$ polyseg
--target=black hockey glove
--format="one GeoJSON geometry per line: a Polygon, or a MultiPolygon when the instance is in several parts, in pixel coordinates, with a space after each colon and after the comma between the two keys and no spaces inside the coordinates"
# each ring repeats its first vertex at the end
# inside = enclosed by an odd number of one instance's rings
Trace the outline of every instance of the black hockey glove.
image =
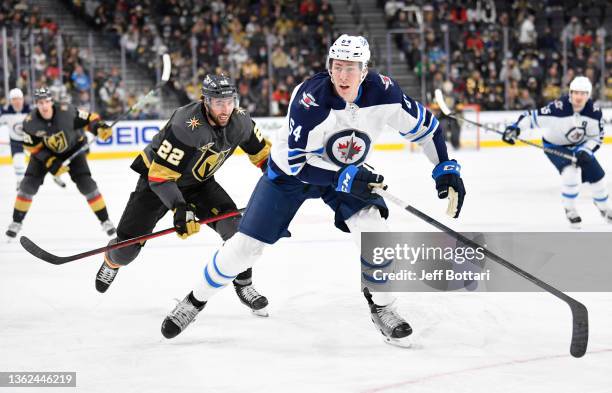
{"type": "Polygon", "coordinates": [[[349,165],[337,171],[334,177],[333,183],[336,187],[336,191],[348,193],[362,200],[371,200],[376,198],[379,196],[372,192],[371,184],[383,185],[384,177],[374,173],[362,166],[358,167],[353,165],[349,165]]]}
{"type": "Polygon", "coordinates": [[[177,234],[180,238],[184,239],[193,234],[199,232],[200,228],[200,223],[196,219],[194,211],[196,206],[191,205],[187,206],[186,204],[181,203],[177,204],[174,210],[174,226],[177,234]]]}
{"type": "Polygon", "coordinates": [[[594,152],[590,149],[586,147],[582,146],[575,150],[575,156],[577,160],[576,164],[582,168],[585,164],[586,165],[592,161],[594,156],[594,152]]]}
{"type": "Polygon", "coordinates": [[[436,188],[438,192],[438,198],[443,199],[448,198],[448,203],[447,214],[455,219],[459,216],[463,203],[466,192],[463,181],[460,177],[460,166],[454,159],[437,164],[432,173],[432,176],[436,183],[436,188]]]}
{"type": "Polygon", "coordinates": [[[46,160],[45,164],[49,172],[54,176],[59,176],[63,174],[64,173],[68,172],[69,168],[65,166],[62,165],[63,161],[59,159],[54,156],[51,156],[46,160]]]}
{"type": "Polygon", "coordinates": [[[510,124],[512,125],[507,126],[504,132],[503,133],[502,140],[507,143],[511,145],[514,145],[516,140],[520,134],[521,131],[519,127],[515,124],[510,124]]]}

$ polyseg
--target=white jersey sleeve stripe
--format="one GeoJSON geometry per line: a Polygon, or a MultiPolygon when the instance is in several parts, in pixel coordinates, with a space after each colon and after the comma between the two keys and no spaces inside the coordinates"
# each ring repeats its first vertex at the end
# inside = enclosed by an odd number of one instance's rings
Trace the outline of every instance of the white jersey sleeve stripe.
{"type": "Polygon", "coordinates": [[[438,128],[439,124],[438,120],[434,117],[432,117],[431,124],[427,131],[422,135],[412,141],[413,142],[418,142],[424,138],[428,135],[433,132],[438,128]]]}
{"type": "Polygon", "coordinates": [[[418,113],[418,118],[417,123],[413,129],[405,133],[400,131],[401,136],[407,136],[408,134],[412,134],[416,133],[419,129],[423,121],[424,117],[424,112],[425,110],[420,103],[416,102],[417,109],[418,113]]]}

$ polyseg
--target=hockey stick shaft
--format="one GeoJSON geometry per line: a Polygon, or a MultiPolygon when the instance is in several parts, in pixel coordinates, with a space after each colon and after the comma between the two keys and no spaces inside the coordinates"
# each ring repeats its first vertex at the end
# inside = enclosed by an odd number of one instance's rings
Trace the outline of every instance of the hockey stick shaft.
{"type": "MultiPolygon", "coordinates": [[[[435,92],[435,99],[441,111],[445,116],[471,124],[489,131],[491,131],[503,136],[504,132],[472,120],[466,118],[460,114],[451,111],[446,104],[442,93],[438,88],[435,92]]],[[[570,160],[574,165],[577,161],[576,157],[542,145],[520,138],[515,139],[527,145],[538,148],[550,154],[570,160]]]]}
{"type": "MultiPolygon", "coordinates": [[[[116,249],[126,247],[131,245],[176,232],[175,228],[172,227],[149,234],[143,235],[129,239],[124,240],[116,243],[77,254],[63,257],[54,255],[36,245],[34,242],[25,236],[20,236],[20,242],[24,249],[34,256],[47,262],[55,265],[59,265],[116,249]]],[[[208,224],[240,215],[245,209],[240,209],[236,211],[223,214],[213,217],[199,220],[199,224],[208,224]]]]}
{"type": "MultiPolygon", "coordinates": [[[[141,109],[151,98],[156,91],[165,85],[169,79],[171,71],[171,62],[168,54],[164,54],[162,58],[163,64],[163,69],[161,79],[146,95],[142,97],[135,103],[125,111],[109,125],[109,128],[113,128],[118,122],[123,120],[129,116],[133,111],[141,109]]],[[[91,145],[95,142],[96,138],[95,136],[92,140],[82,146],[65,160],[63,161],[62,165],[66,166],[70,164],[74,158],[88,150],[91,145]]],[[[54,181],[63,188],[67,186],[66,185],[59,176],[54,176],[54,181]]]]}
{"type": "Polygon", "coordinates": [[[588,313],[586,307],[581,303],[550,285],[527,272],[463,235],[459,233],[400,199],[382,188],[374,188],[374,192],[428,223],[459,241],[474,248],[482,249],[485,256],[524,278],[539,287],[550,293],[563,301],[569,306],[572,312],[573,322],[573,327],[572,340],[570,348],[571,355],[575,357],[580,357],[585,354],[588,342],[588,313]]]}

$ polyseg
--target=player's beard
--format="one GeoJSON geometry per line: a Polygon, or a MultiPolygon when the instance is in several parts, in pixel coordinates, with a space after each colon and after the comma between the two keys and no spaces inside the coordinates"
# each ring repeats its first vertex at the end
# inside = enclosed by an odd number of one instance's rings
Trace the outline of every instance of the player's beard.
{"type": "Polygon", "coordinates": [[[214,125],[220,127],[224,127],[228,124],[231,117],[232,113],[229,113],[226,118],[223,122],[220,120],[219,116],[214,114],[210,108],[207,108],[207,114],[209,121],[210,122],[214,125]]]}

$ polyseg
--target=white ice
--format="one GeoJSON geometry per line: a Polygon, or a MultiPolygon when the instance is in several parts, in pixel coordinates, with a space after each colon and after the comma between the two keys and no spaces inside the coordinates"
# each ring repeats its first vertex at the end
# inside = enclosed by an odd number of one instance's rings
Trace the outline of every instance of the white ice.
{"type": "MultiPolygon", "coordinates": [[[[16,243],[0,245],[0,371],[77,371],[77,392],[458,392],[481,393],[490,392],[586,393],[612,392],[612,293],[580,293],[572,294],[590,309],[589,352],[579,360],[569,355],[571,326],[570,312],[565,304],[547,293],[508,294],[492,293],[433,293],[401,294],[397,306],[414,328],[412,349],[402,349],[384,344],[370,321],[365,301],[360,293],[358,253],[348,235],[334,229],[331,211],[320,201],[307,202],[289,227],[294,236],[268,248],[255,268],[255,287],[269,298],[269,318],[256,318],[239,302],[230,287],[214,297],[192,326],[172,341],[162,338],[159,325],[174,305],[201,278],[202,268],[221,242],[209,228],[184,241],[172,235],[149,241],[136,261],[121,270],[114,284],[104,296],[94,289],[94,276],[103,258],[99,256],[55,267],[29,255],[16,243]]],[[[430,164],[424,155],[406,152],[377,152],[372,163],[386,178],[390,191],[459,231],[569,231],[559,199],[559,177],[541,152],[529,147],[451,153],[460,161],[468,193],[460,220],[445,219],[445,202],[436,199],[430,164]]],[[[85,202],[72,183],[64,191],[48,179],[33,202],[22,232],[53,253],[67,255],[106,245],[107,240],[85,202]]],[[[112,219],[117,223],[137,177],[129,168],[130,160],[91,161],[92,171],[106,200],[112,219]]],[[[244,156],[230,158],[216,177],[240,206],[244,206],[259,175],[244,156]]],[[[0,214],[3,231],[10,221],[14,196],[14,181],[10,166],[0,166],[0,214]]],[[[586,231],[610,231],[593,206],[587,188],[578,201],[586,231]]],[[[390,225],[395,231],[432,230],[429,226],[392,205],[390,225]]],[[[597,154],[605,170],[612,173],[612,147],[606,146],[597,154]]],[[[159,223],[158,230],[172,225],[169,214],[159,223]]],[[[4,389],[0,391],[41,391],[37,389],[4,389]]],[[[57,388],[53,391],[75,392],[74,388],[57,388]]]]}

